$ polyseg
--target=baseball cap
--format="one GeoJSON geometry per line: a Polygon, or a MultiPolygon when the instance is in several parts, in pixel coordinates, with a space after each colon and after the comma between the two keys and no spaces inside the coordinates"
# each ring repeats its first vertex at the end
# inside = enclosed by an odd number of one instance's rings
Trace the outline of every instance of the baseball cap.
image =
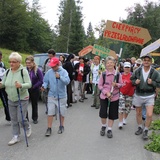
{"type": "Polygon", "coordinates": [[[142,59],[147,58],[153,59],[151,58],[153,57],[149,54],[142,56],[142,59]]]}
{"type": "Polygon", "coordinates": [[[59,64],[59,59],[56,57],[52,57],[54,58],[51,58],[49,65],[50,67],[54,67],[59,64]]]}
{"type": "Polygon", "coordinates": [[[131,67],[131,63],[129,62],[124,62],[124,68],[127,67],[131,68],[129,67],[131,67]]]}

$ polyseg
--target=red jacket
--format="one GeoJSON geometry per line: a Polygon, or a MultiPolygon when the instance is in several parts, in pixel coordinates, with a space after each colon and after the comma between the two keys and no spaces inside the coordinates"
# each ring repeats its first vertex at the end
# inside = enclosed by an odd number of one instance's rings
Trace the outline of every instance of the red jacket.
{"type": "Polygon", "coordinates": [[[130,73],[126,75],[125,76],[123,72],[122,74],[122,80],[124,84],[124,86],[120,88],[120,92],[124,95],[133,96],[135,88],[132,84],[132,80],[131,82],[130,78],[132,74],[130,73]]]}

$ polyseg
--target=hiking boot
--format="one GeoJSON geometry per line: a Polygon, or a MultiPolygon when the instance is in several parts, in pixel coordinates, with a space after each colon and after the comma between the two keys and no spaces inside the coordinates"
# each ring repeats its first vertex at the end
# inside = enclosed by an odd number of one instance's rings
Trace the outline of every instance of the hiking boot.
{"type": "Polygon", "coordinates": [[[8,145],[10,146],[15,144],[19,142],[20,140],[18,136],[14,136],[11,141],[9,141],[8,145]]]}
{"type": "Polygon", "coordinates": [[[112,131],[110,130],[107,131],[107,136],[108,138],[112,138],[113,136],[112,131]]]}
{"type": "Polygon", "coordinates": [[[58,134],[62,134],[64,131],[64,126],[59,126],[58,134]]]}
{"type": "Polygon", "coordinates": [[[50,128],[48,128],[45,134],[46,137],[49,137],[51,135],[52,131],[52,129],[50,128]]]}
{"type": "Polygon", "coordinates": [[[103,125],[100,131],[100,135],[103,136],[105,135],[106,126],[105,128],[103,125]]]}
{"type": "Polygon", "coordinates": [[[32,132],[30,123],[27,131],[26,129],[26,136],[29,138],[30,137],[32,132]]]}
{"type": "Polygon", "coordinates": [[[141,127],[138,127],[138,129],[135,133],[135,135],[139,135],[142,134],[143,130],[141,127]]]}
{"type": "Polygon", "coordinates": [[[96,105],[94,104],[92,105],[90,106],[92,107],[96,107],[96,105]]]}
{"type": "Polygon", "coordinates": [[[148,130],[144,130],[143,133],[142,137],[144,140],[148,140],[148,130]]]}

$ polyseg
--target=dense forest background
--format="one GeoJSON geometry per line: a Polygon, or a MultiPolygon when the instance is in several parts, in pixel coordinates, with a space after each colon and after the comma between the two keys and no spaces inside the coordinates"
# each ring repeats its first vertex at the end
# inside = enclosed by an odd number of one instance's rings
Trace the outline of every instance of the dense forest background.
{"type": "MultiPolygon", "coordinates": [[[[115,51],[118,53],[121,45],[121,42],[116,41],[103,38],[103,32],[106,24],[106,20],[100,19],[98,26],[92,26],[92,22],[88,23],[88,27],[86,33],[83,24],[83,15],[82,11],[81,0],[61,0],[59,5],[57,14],[59,19],[58,24],[55,24],[53,29],[49,24],[42,16],[41,11],[41,7],[38,0],[32,0],[32,4],[31,6],[24,0],[0,0],[0,47],[22,52],[27,52],[32,54],[38,52],[46,52],[50,48],[54,48],[56,52],[62,52],[73,53],[77,55],[80,50],[89,45],[97,44],[115,51]],[[98,33],[98,37],[94,35],[98,33]]],[[[138,58],[142,48],[160,38],[160,4],[149,1],[146,0],[143,6],[138,3],[130,7],[126,8],[128,14],[127,19],[120,19],[121,22],[127,23],[141,27],[147,28],[152,38],[152,40],[143,46],[133,45],[135,44],[124,43],[123,58],[130,57],[134,56],[138,58]]]]}

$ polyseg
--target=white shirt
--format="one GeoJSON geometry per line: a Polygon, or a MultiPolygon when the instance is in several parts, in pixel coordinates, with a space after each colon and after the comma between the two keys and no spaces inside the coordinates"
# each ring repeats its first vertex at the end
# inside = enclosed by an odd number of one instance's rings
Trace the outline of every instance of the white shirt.
{"type": "Polygon", "coordinates": [[[95,64],[92,70],[93,78],[92,83],[97,84],[98,84],[99,78],[99,72],[98,74],[99,69],[99,65],[96,66],[95,64]]]}

